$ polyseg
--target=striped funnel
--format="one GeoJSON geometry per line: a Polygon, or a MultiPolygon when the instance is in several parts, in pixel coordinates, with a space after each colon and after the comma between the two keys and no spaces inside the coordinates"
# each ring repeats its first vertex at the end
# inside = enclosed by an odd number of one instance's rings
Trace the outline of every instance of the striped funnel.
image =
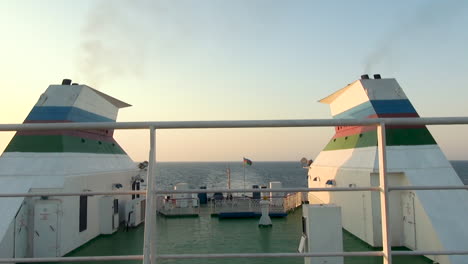
{"type": "MultiPolygon", "coordinates": [[[[464,189],[455,191],[392,191],[389,195],[389,212],[392,246],[403,246],[415,250],[466,250],[466,239],[468,235],[468,228],[465,222],[468,217],[468,193],[464,189]]],[[[379,168],[376,126],[346,126],[335,128],[335,134],[316,158],[308,173],[308,187],[344,187],[349,188],[358,187],[379,186],[379,168]]],[[[463,186],[462,182],[439,147],[426,126],[406,126],[386,126],[387,179],[390,186],[409,186],[445,185],[463,186]]],[[[420,117],[395,79],[373,79],[363,78],[352,83],[320,101],[330,105],[332,116],[337,119],[357,118],[420,117]]],[[[380,194],[376,192],[318,192],[309,194],[310,203],[336,204],[342,207],[342,222],[344,228],[372,246],[382,246],[382,229],[380,211],[380,194]]],[[[467,263],[465,256],[428,256],[439,263],[467,263]]]]}
{"type": "MultiPolygon", "coordinates": [[[[66,175],[79,173],[116,171],[117,170],[135,169],[134,163],[113,137],[113,130],[108,129],[104,130],[61,130],[39,131],[23,131],[17,132],[5,150],[0,159],[1,170],[0,175],[66,175]]],[[[130,105],[85,85],[50,85],[44,94],[43,93],[23,123],[54,123],[77,122],[115,122],[119,108],[128,107],[130,105]]]]}
{"type": "MultiPolygon", "coordinates": [[[[357,118],[355,119],[370,118],[401,117],[419,117],[415,109],[395,79],[363,79],[354,82],[324,99],[319,102],[330,104],[332,114],[334,119],[340,119],[357,118]]],[[[377,145],[376,126],[347,126],[345,127],[336,127],[334,136],[323,150],[332,150],[358,148],[373,146],[377,145]]],[[[437,144],[425,126],[388,126],[386,134],[387,146],[410,145],[428,145],[437,144]]]]}

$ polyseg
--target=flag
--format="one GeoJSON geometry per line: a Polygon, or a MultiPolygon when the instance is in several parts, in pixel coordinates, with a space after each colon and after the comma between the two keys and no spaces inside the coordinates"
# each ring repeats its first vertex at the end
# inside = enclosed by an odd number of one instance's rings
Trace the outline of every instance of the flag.
{"type": "Polygon", "coordinates": [[[244,156],[243,160],[244,166],[246,164],[250,166],[252,165],[252,161],[250,159],[246,159],[244,156]]]}

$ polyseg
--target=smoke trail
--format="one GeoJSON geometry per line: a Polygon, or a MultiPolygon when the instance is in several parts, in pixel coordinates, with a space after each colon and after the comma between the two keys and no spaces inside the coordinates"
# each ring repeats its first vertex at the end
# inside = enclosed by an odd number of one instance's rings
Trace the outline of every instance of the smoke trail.
{"type": "Polygon", "coordinates": [[[146,64],[157,59],[163,60],[166,56],[181,56],[186,53],[196,53],[198,49],[203,50],[210,46],[217,47],[231,46],[233,50],[237,48],[235,44],[237,40],[247,39],[251,41],[262,35],[264,26],[254,22],[258,19],[263,20],[267,26],[273,23],[280,23],[284,9],[283,5],[272,5],[246,0],[240,4],[236,2],[210,1],[189,1],[185,2],[141,0],[137,1],[117,0],[113,1],[101,1],[91,11],[81,32],[81,39],[77,64],[82,79],[97,86],[104,80],[129,77],[145,78],[146,64]],[[244,21],[239,24],[239,14],[244,21]]]}
{"type": "Polygon", "coordinates": [[[449,24],[451,20],[461,13],[467,6],[468,2],[460,1],[435,1],[433,2],[425,2],[423,6],[417,8],[418,12],[404,23],[400,23],[396,28],[382,39],[377,46],[366,58],[364,72],[372,72],[376,65],[389,62],[394,57],[396,45],[403,43],[409,40],[415,40],[420,32],[424,30],[429,30],[449,24]]]}
{"type": "Polygon", "coordinates": [[[129,75],[140,76],[144,73],[145,55],[147,52],[147,46],[140,31],[142,21],[136,18],[137,14],[134,9],[120,1],[104,2],[98,4],[94,10],[89,14],[87,22],[82,30],[81,35],[80,53],[77,61],[78,67],[83,79],[95,85],[99,85],[102,80],[129,75]]]}

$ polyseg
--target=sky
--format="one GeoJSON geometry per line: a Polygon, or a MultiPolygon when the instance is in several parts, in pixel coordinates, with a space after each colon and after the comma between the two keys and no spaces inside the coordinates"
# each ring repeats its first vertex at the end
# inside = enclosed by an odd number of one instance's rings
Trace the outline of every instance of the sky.
{"type": "MultiPolygon", "coordinates": [[[[0,90],[0,123],[22,123],[40,96],[50,84],[59,84],[64,77],[90,86],[133,105],[120,110],[117,121],[261,120],[266,119],[331,119],[329,107],[317,101],[359,78],[361,74],[379,73],[385,78],[396,78],[420,115],[424,117],[468,116],[468,1],[305,1],[244,0],[232,1],[205,0],[129,1],[54,0],[47,1],[0,1],[0,90]]],[[[240,161],[244,156],[256,161],[299,161],[303,156],[313,160],[334,134],[334,128],[320,128],[157,130],[157,161],[240,161]]],[[[462,138],[468,131],[464,126],[430,127],[430,130],[448,158],[454,160],[467,160],[468,142],[462,138]]],[[[149,132],[140,131],[116,131],[115,138],[135,161],[148,160],[149,132]]],[[[4,149],[14,133],[0,131],[0,152],[4,149]]]]}

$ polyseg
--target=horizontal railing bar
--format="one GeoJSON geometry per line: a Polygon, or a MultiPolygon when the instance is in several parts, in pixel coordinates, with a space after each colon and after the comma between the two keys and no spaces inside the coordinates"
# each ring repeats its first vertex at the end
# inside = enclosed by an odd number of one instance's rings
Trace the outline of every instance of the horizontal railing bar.
{"type": "Polygon", "coordinates": [[[306,257],[333,257],[342,256],[346,257],[369,256],[383,256],[383,251],[357,251],[355,252],[326,252],[304,253],[230,253],[208,254],[167,254],[157,255],[157,258],[162,259],[190,259],[213,258],[275,258],[306,257]]]}
{"type": "Polygon", "coordinates": [[[105,195],[136,195],[134,194],[145,195],[147,191],[112,191],[110,192],[69,192],[71,193],[63,192],[55,192],[33,193],[6,193],[0,194],[0,198],[5,197],[32,197],[53,196],[84,196],[105,195]]]}
{"type": "MultiPolygon", "coordinates": [[[[157,258],[162,259],[190,259],[213,258],[259,258],[302,257],[326,257],[341,256],[346,257],[369,256],[383,256],[383,251],[358,251],[356,252],[337,252],[303,253],[230,253],[208,254],[165,254],[157,255],[157,258]]],[[[53,262],[102,261],[133,260],[143,260],[143,255],[127,255],[125,256],[99,256],[77,257],[61,257],[39,258],[0,258],[0,263],[12,263],[53,262]]],[[[392,251],[392,255],[398,255],[402,256],[409,255],[468,255],[468,251],[453,251],[392,251]]]]}
{"type": "MultiPolygon", "coordinates": [[[[333,188],[294,188],[272,189],[200,189],[178,190],[158,190],[153,193],[158,194],[166,194],[189,193],[215,193],[219,192],[226,193],[257,192],[306,192],[343,191],[380,191],[379,187],[337,187],[333,188]]],[[[111,192],[72,192],[68,193],[64,192],[54,192],[32,193],[12,193],[0,194],[0,198],[5,197],[30,197],[53,196],[83,196],[106,195],[131,195],[136,194],[145,195],[146,191],[115,191],[111,192]]]]}
{"type": "Polygon", "coordinates": [[[332,191],[330,192],[339,191],[380,191],[380,187],[331,187],[327,188],[290,188],[268,189],[200,189],[178,190],[158,190],[154,192],[157,194],[168,194],[189,193],[229,193],[252,192],[323,192],[332,191]]]}
{"type": "Polygon", "coordinates": [[[447,251],[392,251],[392,255],[398,255],[402,256],[409,255],[468,255],[468,250],[464,250],[458,251],[454,250],[450,251],[451,250],[447,251]]]}
{"type": "Polygon", "coordinates": [[[143,255],[127,255],[125,256],[98,256],[76,257],[56,257],[34,258],[0,258],[0,263],[33,263],[54,262],[73,262],[84,261],[82,262],[91,261],[108,261],[131,260],[143,260],[143,255]]]}
{"type": "MultiPolygon", "coordinates": [[[[292,188],[270,189],[199,189],[177,190],[158,190],[153,193],[157,194],[169,194],[192,193],[234,193],[257,192],[319,192],[364,191],[380,191],[380,187],[327,187],[323,188],[292,188]]],[[[106,195],[133,195],[137,194],[141,195],[145,195],[147,191],[113,191],[109,192],[72,192],[68,193],[62,192],[27,193],[18,193],[0,194],[0,198],[5,197],[30,197],[53,196],[83,196],[106,195]]],[[[412,190],[468,190],[468,185],[463,186],[398,186],[388,187],[389,191],[412,190]]]]}
{"type": "Polygon", "coordinates": [[[463,190],[463,189],[468,190],[468,185],[463,185],[465,186],[400,186],[388,187],[389,191],[408,190],[460,190],[458,189],[463,190]]]}
{"type": "Polygon", "coordinates": [[[15,124],[0,124],[0,131],[17,131],[40,130],[53,130],[58,129],[62,130],[97,129],[148,129],[153,126],[156,129],[188,129],[211,128],[249,128],[288,127],[316,127],[339,126],[376,125],[383,123],[387,125],[455,125],[468,124],[468,117],[430,117],[426,118],[378,118],[356,119],[301,119],[279,120],[241,120],[207,121],[161,121],[139,122],[91,122],[69,123],[37,123],[15,124]]]}
{"type": "MultiPolygon", "coordinates": [[[[380,251],[363,251],[359,252],[334,252],[312,253],[230,253],[208,254],[169,254],[157,255],[156,257],[160,259],[191,259],[214,258],[264,258],[295,257],[316,257],[339,256],[351,257],[358,256],[381,256],[384,254],[380,251]]],[[[81,261],[85,262],[90,261],[106,261],[129,260],[142,260],[144,255],[128,255],[126,256],[99,256],[77,257],[64,257],[30,258],[0,258],[0,263],[17,263],[60,262],[76,262],[81,261]]]]}

